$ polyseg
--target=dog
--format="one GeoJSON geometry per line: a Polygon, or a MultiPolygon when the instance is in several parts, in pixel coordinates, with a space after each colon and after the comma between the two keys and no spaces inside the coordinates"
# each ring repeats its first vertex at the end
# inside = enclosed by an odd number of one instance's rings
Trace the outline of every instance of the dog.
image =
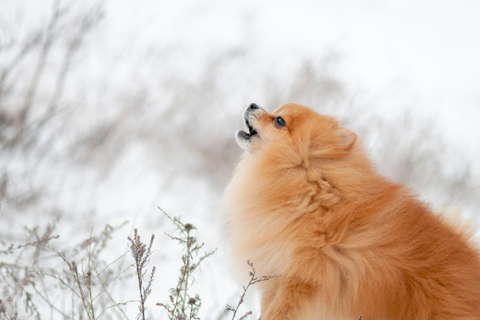
{"type": "Polygon", "coordinates": [[[343,126],[334,118],[316,113],[310,108],[290,102],[271,113],[252,103],[244,113],[245,129],[237,132],[235,139],[244,152],[225,191],[224,204],[230,218],[229,227],[235,260],[243,266],[247,260],[253,261],[257,274],[274,277],[259,284],[262,295],[262,320],[316,320],[320,319],[355,320],[401,320],[480,319],[480,254],[469,230],[435,213],[411,190],[379,174],[364,150],[355,132],[343,126]]]}

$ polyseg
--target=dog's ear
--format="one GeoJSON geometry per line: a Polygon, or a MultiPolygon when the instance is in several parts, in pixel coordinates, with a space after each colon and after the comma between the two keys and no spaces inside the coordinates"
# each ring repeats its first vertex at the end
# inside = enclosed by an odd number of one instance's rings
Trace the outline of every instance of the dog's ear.
{"type": "Polygon", "coordinates": [[[347,128],[341,127],[338,131],[339,139],[340,137],[340,142],[343,147],[343,150],[348,151],[353,147],[357,140],[357,134],[352,130],[347,128]]]}

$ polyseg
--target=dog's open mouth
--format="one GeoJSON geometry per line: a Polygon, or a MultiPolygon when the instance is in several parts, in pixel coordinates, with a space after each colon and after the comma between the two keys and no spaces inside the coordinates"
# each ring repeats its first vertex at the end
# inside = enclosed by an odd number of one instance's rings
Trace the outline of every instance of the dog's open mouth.
{"type": "Polygon", "coordinates": [[[251,125],[248,120],[247,118],[246,120],[246,124],[248,128],[249,132],[249,136],[251,137],[258,134],[258,133],[251,125]]]}
{"type": "Polygon", "coordinates": [[[250,123],[248,119],[245,119],[245,123],[247,128],[248,128],[248,132],[247,132],[243,130],[238,131],[238,136],[240,139],[249,141],[254,136],[258,135],[258,133],[253,127],[250,123]]]}

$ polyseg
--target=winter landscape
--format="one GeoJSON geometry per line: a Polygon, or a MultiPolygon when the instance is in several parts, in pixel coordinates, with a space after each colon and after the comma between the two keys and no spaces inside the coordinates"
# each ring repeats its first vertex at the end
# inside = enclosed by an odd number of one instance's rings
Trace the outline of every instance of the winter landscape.
{"type": "Polygon", "coordinates": [[[199,319],[239,319],[250,310],[256,320],[261,313],[253,283],[236,314],[225,306],[237,307],[250,277],[231,266],[221,197],[241,152],[234,139],[235,131],[242,128],[242,112],[252,101],[271,111],[283,103],[294,101],[336,117],[358,133],[382,173],[413,188],[439,213],[460,215],[478,225],[480,210],[480,88],[480,4],[475,1],[333,1],[171,1],[91,0],[85,1],[49,0],[0,0],[0,319],[181,319],[172,308],[177,305],[188,309],[190,319],[198,312],[199,319]]]}

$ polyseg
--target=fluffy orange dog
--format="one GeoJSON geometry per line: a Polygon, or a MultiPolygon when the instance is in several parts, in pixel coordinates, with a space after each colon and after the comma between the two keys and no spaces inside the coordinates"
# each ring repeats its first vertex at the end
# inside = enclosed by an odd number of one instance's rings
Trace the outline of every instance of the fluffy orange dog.
{"type": "Polygon", "coordinates": [[[277,277],[261,283],[262,297],[262,320],[297,319],[338,319],[364,320],[417,319],[480,319],[480,262],[478,249],[471,243],[467,233],[435,214],[408,189],[378,174],[351,130],[343,127],[333,118],[317,114],[309,108],[296,104],[285,104],[271,114],[252,103],[245,113],[245,120],[248,131],[237,132],[237,141],[245,152],[226,191],[225,201],[231,217],[232,238],[238,263],[244,264],[248,259],[253,261],[258,274],[277,277]]]}

